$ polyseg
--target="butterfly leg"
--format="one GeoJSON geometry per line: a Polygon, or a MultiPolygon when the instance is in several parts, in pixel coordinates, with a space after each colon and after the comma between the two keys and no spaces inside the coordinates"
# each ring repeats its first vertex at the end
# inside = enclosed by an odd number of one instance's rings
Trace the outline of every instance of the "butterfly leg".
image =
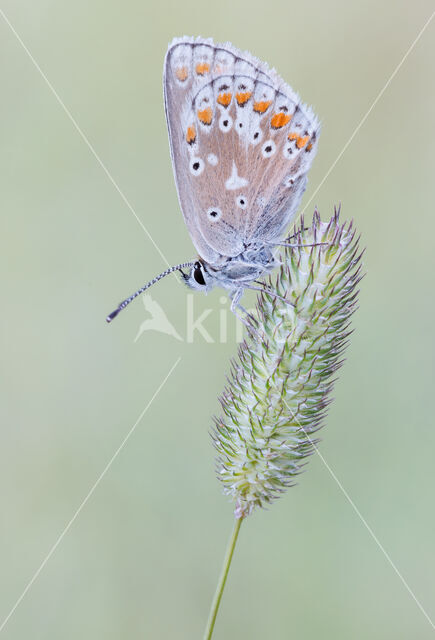
{"type": "Polygon", "coordinates": [[[294,307],[295,307],[294,303],[293,303],[289,300],[281,296],[271,289],[267,287],[260,281],[254,280],[258,284],[264,285],[262,287],[248,286],[245,287],[251,290],[258,291],[259,291],[275,297],[276,298],[294,307]]]}
{"type": "Polygon", "coordinates": [[[280,242],[276,243],[268,243],[271,245],[278,247],[298,248],[311,247],[327,245],[330,243],[326,242],[322,242],[306,244],[295,243],[297,244],[283,242],[280,242]]]}
{"type": "Polygon", "coordinates": [[[262,340],[261,336],[254,327],[258,325],[258,321],[239,303],[244,291],[244,288],[239,288],[230,294],[231,304],[230,308],[233,314],[245,325],[252,337],[262,340]],[[240,315],[236,310],[240,309],[244,315],[240,315]],[[251,319],[251,323],[248,322],[247,318],[251,319]]]}

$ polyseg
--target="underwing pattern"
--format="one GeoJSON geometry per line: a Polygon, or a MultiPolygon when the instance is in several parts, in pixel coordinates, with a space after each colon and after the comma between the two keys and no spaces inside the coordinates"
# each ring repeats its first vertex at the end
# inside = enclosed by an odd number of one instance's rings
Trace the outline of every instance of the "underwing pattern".
{"type": "Polygon", "coordinates": [[[245,288],[255,288],[252,283],[278,265],[272,250],[283,240],[285,231],[294,217],[306,186],[307,174],[316,152],[320,125],[311,108],[303,104],[296,93],[270,68],[247,52],[242,52],[229,44],[214,44],[211,39],[184,37],[175,39],[169,46],[164,65],[164,96],[171,154],[178,195],[185,222],[199,256],[197,260],[169,268],[119,304],[107,318],[108,323],[134,299],[163,277],[179,269],[188,287],[208,292],[213,286],[221,286],[229,291],[235,314],[245,288]],[[187,267],[191,270],[186,274],[182,269],[187,267]]]}
{"type": "Polygon", "coordinates": [[[181,207],[188,228],[201,259],[212,265],[223,265],[228,258],[236,258],[253,244],[279,242],[295,214],[306,185],[307,175],[317,148],[319,124],[311,108],[301,103],[297,94],[271,69],[248,53],[242,53],[230,44],[216,45],[209,39],[180,38],[173,41],[167,53],[164,72],[165,107],[175,176],[181,207]]]}

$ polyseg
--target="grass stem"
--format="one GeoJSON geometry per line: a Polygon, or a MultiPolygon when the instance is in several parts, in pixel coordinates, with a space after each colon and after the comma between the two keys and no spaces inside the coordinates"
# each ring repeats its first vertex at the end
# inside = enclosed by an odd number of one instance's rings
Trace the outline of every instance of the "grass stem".
{"type": "Polygon", "coordinates": [[[235,520],[233,530],[227,548],[221,573],[216,589],[211,608],[204,637],[204,640],[209,640],[211,639],[219,607],[222,597],[234,551],[240,528],[243,518],[236,517],[235,520]]]}

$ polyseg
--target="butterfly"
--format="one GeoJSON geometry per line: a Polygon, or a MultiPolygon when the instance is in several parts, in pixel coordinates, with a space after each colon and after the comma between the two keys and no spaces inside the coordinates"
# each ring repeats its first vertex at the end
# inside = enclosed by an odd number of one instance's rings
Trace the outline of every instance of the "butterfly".
{"type": "Polygon", "coordinates": [[[235,314],[245,289],[257,289],[252,284],[271,271],[278,264],[272,250],[281,244],[286,230],[295,215],[307,183],[307,174],[317,149],[320,125],[311,107],[304,105],[296,93],[265,63],[246,52],[242,52],[229,43],[216,45],[211,39],[184,37],[174,39],[169,46],[164,63],[164,100],[172,162],[181,210],[193,243],[198,253],[198,259],[169,268],[125,300],[105,319],[109,322],[136,297],[166,275],[178,270],[190,288],[207,292],[216,285],[228,290],[235,314]]]}

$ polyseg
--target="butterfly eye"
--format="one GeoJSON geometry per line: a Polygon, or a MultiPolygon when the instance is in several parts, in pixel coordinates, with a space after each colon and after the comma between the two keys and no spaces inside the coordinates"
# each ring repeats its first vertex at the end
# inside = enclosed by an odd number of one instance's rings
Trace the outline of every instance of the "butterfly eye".
{"type": "Polygon", "coordinates": [[[262,155],[264,158],[268,158],[272,156],[275,153],[276,149],[276,145],[274,141],[272,140],[268,140],[263,144],[262,151],[262,155]]]}
{"type": "Polygon", "coordinates": [[[222,132],[226,132],[230,130],[232,127],[233,121],[232,119],[229,115],[225,114],[220,118],[219,123],[219,127],[222,132]]]}
{"type": "Polygon", "coordinates": [[[221,218],[222,213],[220,209],[216,207],[210,207],[207,211],[207,215],[210,221],[215,222],[221,218]]]}
{"type": "Polygon", "coordinates": [[[248,204],[248,201],[245,195],[240,195],[236,197],[236,205],[243,210],[247,208],[248,204]]]}
{"type": "Polygon", "coordinates": [[[191,159],[190,164],[190,171],[192,175],[197,176],[198,176],[203,172],[204,168],[204,162],[201,158],[195,157],[191,159]]]}
{"type": "Polygon", "coordinates": [[[206,285],[206,284],[202,271],[201,264],[198,262],[196,262],[193,269],[193,277],[197,284],[204,286],[206,285]]]}

